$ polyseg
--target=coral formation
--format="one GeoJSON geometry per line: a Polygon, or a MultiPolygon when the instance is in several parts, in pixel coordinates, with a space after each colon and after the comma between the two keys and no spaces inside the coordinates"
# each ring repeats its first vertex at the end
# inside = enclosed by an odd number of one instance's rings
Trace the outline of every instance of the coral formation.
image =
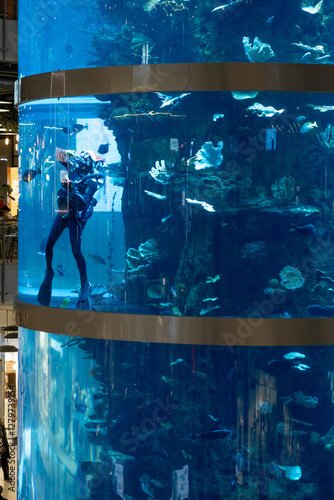
{"type": "Polygon", "coordinates": [[[264,264],[267,259],[267,245],[262,241],[255,241],[250,243],[245,244],[241,251],[241,257],[243,261],[252,263],[258,265],[264,264]]]}
{"type": "Polygon", "coordinates": [[[290,176],[284,177],[274,183],[271,187],[272,192],[274,197],[279,200],[283,203],[288,202],[293,198],[295,191],[295,180],[290,176]]]}
{"type": "Polygon", "coordinates": [[[331,124],[328,124],[324,131],[317,134],[317,137],[321,145],[326,147],[329,150],[334,151],[334,130],[331,124]]]}
{"type": "Polygon", "coordinates": [[[200,150],[196,153],[195,158],[195,169],[199,170],[212,167],[216,168],[220,166],[223,161],[223,155],[221,154],[223,147],[223,141],[218,141],[216,149],[213,145],[211,141],[206,141],[200,150]]]}
{"type": "Polygon", "coordinates": [[[242,42],[244,47],[245,52],[247,57],[250,62],[264,62],[274,57],[274,53],[269,44],[261,42],[257,36],[251,45],[248,37],[244,37],[242,42]]]}
{"type": "Polygon", "coordinates": [[[291,266],[286,266],[281,270],[279,274],[281,278],[281,285],[288,289],[297,289],[303,286],[305,280],[298,269],[291,266]]]}

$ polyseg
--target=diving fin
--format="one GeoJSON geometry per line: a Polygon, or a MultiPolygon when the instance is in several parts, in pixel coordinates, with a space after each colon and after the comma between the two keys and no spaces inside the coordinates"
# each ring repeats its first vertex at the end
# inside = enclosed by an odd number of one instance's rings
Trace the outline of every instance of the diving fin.
{"type": "Polygon", "coordinates": [[[45,273],[45,277],[39,291],[37,299],[40,304],[44,306],[49,306],[51,300],[52,286],[52,281],[55,273],[54,273],[53,269],[47,269],[45,273]]]}
{"type": "Polygon", "coordinates": [[[91,291],[91,286],[87,279],[86,279],[81,281],[81,289],[78,301],[76,307],[76,309],[81,310],[90,310],[91,308],[91,301],[90,297],[91,291]]]}

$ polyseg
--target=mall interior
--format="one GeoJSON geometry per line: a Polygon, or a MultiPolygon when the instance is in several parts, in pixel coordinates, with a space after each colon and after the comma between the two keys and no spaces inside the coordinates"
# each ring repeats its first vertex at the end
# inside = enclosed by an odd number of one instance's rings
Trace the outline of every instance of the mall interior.
{"type": "Polygon", "coordinates": [[[0,410],[0,497],[9,500],[282,500],[326,500],[334,498],[334,6],[326,0],[94,0],[19,0],[2,0],[0,10],[0,410]]]}

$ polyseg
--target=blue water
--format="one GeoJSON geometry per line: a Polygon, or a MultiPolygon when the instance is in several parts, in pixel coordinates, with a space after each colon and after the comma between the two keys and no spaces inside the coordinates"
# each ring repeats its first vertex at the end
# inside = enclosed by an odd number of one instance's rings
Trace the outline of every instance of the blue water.
{"type": "Polygon", "coordinates": [[[276,498],[327,499],[334,496],[333,473],[333,432],[334,356],[333,347],[256,347],[226,349],[218,346],[189,346],[81,339],[22,330],[20,336],[25,348],[20,350],[20,405],[21,411],[18,498],[28,500],[36,498],[55,499],[120,499],[135,500],[151,498],[166,500],[179,498],[176,493],[183,487],[188,499],[199,500],[276,498]],[[284,362],[284,355],[292,351],[306,357],[284,362]],[[215,431],[225,429],[233,431],[214,439],[215,431]],[[302,371],[295,368],[299,361],[310,368],[302,371]],[[278,466],[294,468],[279,471],[278,466]],[[186,474],[183,482],[178,476],[186,474]],[[183,472],[175,478],[175,471],[183,472]]]}
{"type": "Polygon", "coordinates": [[[27,0],[20,3],[19,22],[19,73],[21,77],[44,72],[91,67],[127,65],[138,64],[212,62],[239,62],[243,61],[333,64],[333,6],[331,2],[319,3],[315,1],[292,2],[288,0],[235,0],[223,2],[216,0],[118,0],[115,6],[114,2],[82,1],[56,1],[27,0]],[[252,50],[247,54],[244,48],[243,38],[248,38],[252,50]],[[256,38],[264,45],[253,45],[256,38]]]}
{"type": "MultiPolygon", "coordinates": [[[[87,267],[87,278],[91,285],[91,301],[87,307],[99,311],[191,316],[284,317],[333,316],[333,172],[331,165],[334,146],[332,122],[334,100],[330,94],[270,93],[199,92],[190,94],[171,93],[167,96],[154,93],[104,96],[102,100],[92,97],[40,101],[20,106],[20,246],[19,295],[22,300],[36,304],[47,266],[46,245],[53,222],[63,216],[58,212],[57,195],[66,170],[56,158],[56,147],[80,156],[81,151],[93,151],[104,163],[105,181],[98,193],[98,202],[82,233],[81,251],[87,267]]],[[[53,248],[52,264],[54,273],[50,306],[76,308],[81,288],[79,271],[70,242],[69,232],[66,228],[53,248]]]]}

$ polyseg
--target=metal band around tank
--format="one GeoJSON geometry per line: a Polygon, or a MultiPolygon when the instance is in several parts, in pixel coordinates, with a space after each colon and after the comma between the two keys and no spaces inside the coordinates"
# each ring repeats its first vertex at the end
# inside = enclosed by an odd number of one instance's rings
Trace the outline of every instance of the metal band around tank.
{"type": "Polygon", "coordinates": [[[248,63],[199,63],[165,64],[86,68],[45,73],[25,77],[16,82],[15,100],[17,105],[31,100],[51,98],[120,93],[146,92],[199,91],[261,91],[320,92],[334,92],[334,65],[309,64],[271,63],[248,63]]]}
{"type": "Polygon", "coordinates": [[[15,319],[18,326],[31,330],[64,335],[101,339],[142,342],[152,342],[172,344],[192,344],[230,346],[287,346],[310,345],[334,345],[334,322],[332,318],[269,319],[255,318],[181,317],[125,314],[44,307],[22,302],[16,298],[14,302],[15,319]]]}

